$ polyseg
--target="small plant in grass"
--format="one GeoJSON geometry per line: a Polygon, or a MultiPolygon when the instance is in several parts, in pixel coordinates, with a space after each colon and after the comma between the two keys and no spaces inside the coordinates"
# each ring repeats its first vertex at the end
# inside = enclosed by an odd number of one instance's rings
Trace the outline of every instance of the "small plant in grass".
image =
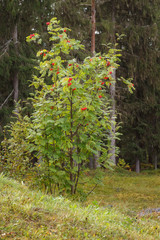
{"type": "Polygon", "coordinates": [[[28,135],[28,126],[29,128],[31,123],[28,116],[22,116],[22,110],[19,106],[18,112],[16,112],[16,121],[14,118],[13,120],[10,124],[10,125],[6,127],[6,131],[9,135],[8,139],[4,133],[4,139],[1,144],[1,150],[0,155],[1,159],[0,164],[0,171],[11,177],[13,177],[19,180],[24,180],[27,176],[29,173],[33,156],[29,150],[29,143],[25,140],[28,135]]]}
{"type": "Polygon", "coordinates": [[[131,171],[131,169],[128,163],[126,163],[124,159],[119,158],[117,165],[117,167],[131,171]]]}

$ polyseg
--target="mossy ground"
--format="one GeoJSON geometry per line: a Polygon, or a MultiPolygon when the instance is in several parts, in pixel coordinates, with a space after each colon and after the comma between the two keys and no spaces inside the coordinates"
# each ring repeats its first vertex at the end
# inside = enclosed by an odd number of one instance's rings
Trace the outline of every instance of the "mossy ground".
{"type": "MultiPolygon", "coordinates": [[[[46,195],[39,191],[30,191],[27,186],[19,184],[13,180],[0,176],[0,239],[25,240],[31,239],[50,240],[61,240],[65,239],[69,240],[80,239],[80,240],[87,239],[112,239],[116,240],[125,239],[139,239],[152,240],[160,239],[160,213],[154,213],[141,217],[137,214],[144,209],[160,207],[160,174],[150,174],[146,173],[138,175],[133,173],[123,172],[119,173],[115,172],[106,172],[103,186],[99,186],[88,196],[87,200],[81,203],[62,197],[55,197],[46,195]]],[[[91,181],[84,187],[86,192],[93,188],[91,181]]]]}

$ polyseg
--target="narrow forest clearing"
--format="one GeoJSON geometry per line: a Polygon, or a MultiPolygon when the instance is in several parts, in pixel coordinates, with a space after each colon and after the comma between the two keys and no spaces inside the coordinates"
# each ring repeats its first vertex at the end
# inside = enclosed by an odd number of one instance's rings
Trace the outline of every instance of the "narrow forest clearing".
{"type": "Polygon", "coordinates": [[[118,174],[116,173],[107,173],[105,179],[104,186],[97,187],[88,197],[86,202],[80,203],[66,199],[62,197],[58,197],[48,196],[40,192],[28,190],[28,187],[6,178],[1,175],[0,180],[0,239],[15,239],[19,240],[34,239],[59,239],[57,240],[66,239],[70,240],[73,239],[120,239],[160,239],[160,212],[149,214],[141,217],[137,214],[144,209],[160,207],[160,176],[144,174],[138,175],[131,173],[118,174]]]}

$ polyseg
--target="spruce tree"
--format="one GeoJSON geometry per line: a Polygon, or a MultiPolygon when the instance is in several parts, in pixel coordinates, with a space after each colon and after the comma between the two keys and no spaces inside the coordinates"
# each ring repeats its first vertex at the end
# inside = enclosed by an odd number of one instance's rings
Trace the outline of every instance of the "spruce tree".
{"type": "Polygon", "coordinates": [[[35,58],[35,52],[36,52],[34,48],[29,48],[26,42],[26,37],[33,30],[39,32],[43,31],[47,21],[53,13],[53,8],[52,6],[53,0],[41,1],[22,1],[18,0],[12,1],[7,0],[3,1],[0,1],[0,67],[0,81],[1,85],[0,98],[0,117],[1,135],[3,125],[5,125],[8,120],[14,107],[14,103],[17,103],[19,99],[25,100],[28,95],[29,89],[29,83],[28,81],[31,77],[34,61],[31,59],[35,58]]]}
{"type": "MultiPolygon", "coordinates": [[[[118,119],[123,122],[122,133],[123,133],[122,142],[119,144],[122,149],[121,154],[124,159],[134,165],[140,161],[145,163],[148,162],[153,163],[153,158],[157,159],[159,141],[158,122],[158,101],[159,97],[158,90],[159,86],[158,82],[159,78],[158,74],[159,70],[158,57],[159,38],[158,33],[158,11],[160,3],[156,0],[151,2],[149,0],[145,1],[139,0],[141,1],[107,0],[96,1],[96,50],[102,52],[106,50],[108,42],[114,43],[115,33],[125,34],[125,37],[118,43],[123,51],[122,62],[121,67],[117,73],[117,78],[121,75],[125,77],[131,77],[134,79],[135,93],[132,97],[124,91],[119,83],[116,90],[117,100],[117,105],[118,109],[121,109],[121,114],[118,119]],[[123,90],[123,99],[125,104],[119,96],[123,90]],[[113,19],[113,13],[114,15],[114,22],[113,19]]],[[[156,160],[155,161],[155,169],[156,167],[156,160]]]]}
{"type": "MultiPolygon", "coordinates": [[[[120,43],[123,53],[122,63],[120,71],[118,74],[123,72],[124,76],[128,77],[132,76],[134,80],[135,90],[135,94],[131,96],[127,96],[124,92],[125,103],[123,104],[121,100],[117,97],[118,105],[121,110],[122,115],[121,116],[122,122],[124,122],[122,130],[123,136],[120,145],[122,149],[121,153],[123,158],[134,165],[140,161],[142,162],[151,161],[151,157],[156,150],[156,139],[157,131],[153,129],[158,127],[155,124],[155,116],[158,114],[157,109],[157,97],[158,75],[159,67],[157,64],[158,54],[157,50],[158,44],[157,13],[156,10],[158,7],[158,1],[151,2],[149,1],[138,1],[118,1],[116,7],[116,32],[125,34],[126,36],[120,43]]],[[[101,6],[101,11],[106,11],[103,9],[109,9],[109,1],[106,1],[106,8],[101,6]]],[[[117,90],[117,96],[119,95],[117,90]]]]}

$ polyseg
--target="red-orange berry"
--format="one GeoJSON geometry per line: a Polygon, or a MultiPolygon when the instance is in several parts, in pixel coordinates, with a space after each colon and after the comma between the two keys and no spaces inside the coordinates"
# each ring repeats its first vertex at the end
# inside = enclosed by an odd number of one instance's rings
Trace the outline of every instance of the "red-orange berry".
{"type": "Polygon", "coordinates": [[[81,108],[82,111],[84,111],[88,108],[86,106],[85,108],[81,108]]]}

